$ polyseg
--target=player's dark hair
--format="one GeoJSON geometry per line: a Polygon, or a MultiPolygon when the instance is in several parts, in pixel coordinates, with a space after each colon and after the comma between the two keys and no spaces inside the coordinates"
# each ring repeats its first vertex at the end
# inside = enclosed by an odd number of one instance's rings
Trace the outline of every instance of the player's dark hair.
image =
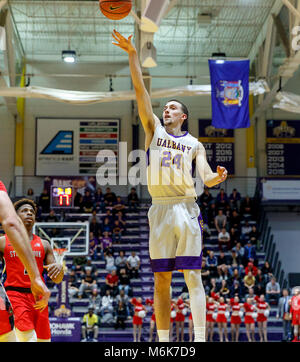
{"type": "Polygon", "coordinates": [[[176,99],[169,99],[167,103],[174,101],[172,102],[178,102],[181,106],[182,111],[187,117],[184,121],[182,125],[182,128],[186,127],[188,120],[189,116],[189,112],[188,109],[185,104],[180,101],[176,99]]]}
{"type": "Polygon", "coordinates": [[[32,206],[34,210],[35,216],[37,213],[37,206],[33,200],[25,198],[23,198],[19,200],[14,203],[14,207],[16,211],[17,212],[20,207],[26,204],[28,204],[32,206]]]}

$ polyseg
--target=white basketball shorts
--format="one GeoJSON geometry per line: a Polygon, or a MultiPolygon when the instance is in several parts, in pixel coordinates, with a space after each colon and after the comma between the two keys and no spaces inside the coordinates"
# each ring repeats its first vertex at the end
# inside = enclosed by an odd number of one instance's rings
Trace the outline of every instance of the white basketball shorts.
{"type": "Polygon", "coordinates": [[[151,266],[153,272],[163,272],[177,270],[202,269],[202,249],[203,227],[203,222],[200,210],[194,199],[188,199],[187,201],[169,200],[167,202],[153,201],[152,205],[149,210],[148,214],[150,230],[149,241],[149,249],[151,266]]]}

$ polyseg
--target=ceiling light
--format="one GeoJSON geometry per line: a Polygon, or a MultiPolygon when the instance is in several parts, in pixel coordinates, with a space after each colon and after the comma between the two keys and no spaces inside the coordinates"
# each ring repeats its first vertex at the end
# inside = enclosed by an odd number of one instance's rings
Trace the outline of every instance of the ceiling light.
{"type": "Polygon", "coordinates": [[[76,52],[71,50],[63,50],[62,53],[62,60],[67,63],[75,63],[77,59],[76,56],[76,52]]]}

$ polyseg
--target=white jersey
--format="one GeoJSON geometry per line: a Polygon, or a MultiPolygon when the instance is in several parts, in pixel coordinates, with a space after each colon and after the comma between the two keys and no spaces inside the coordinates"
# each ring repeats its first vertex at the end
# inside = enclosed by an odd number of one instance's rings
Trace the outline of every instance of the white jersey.
{"type": "Polygon", "coordinates": [[[148,189],[151,196],[154,200],[182,199],[191,198],[197,198],[192,175],[193,169],[193,165],[199,146],[203,147],[198,140],[187,132],[181,136],[175,136],[168,134],[163,126],[157,126],[147,153],[148,158],[147,173],[148,189]]]}

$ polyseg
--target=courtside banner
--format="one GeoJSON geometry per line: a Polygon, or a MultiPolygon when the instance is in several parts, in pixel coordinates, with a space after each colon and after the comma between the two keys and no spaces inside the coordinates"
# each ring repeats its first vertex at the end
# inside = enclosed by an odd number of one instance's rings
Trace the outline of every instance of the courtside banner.
{"type": "Polygon", "coordinates": [[[212,125],[217,128],[233,129],[240,128],[248,128],[250,125],[249,110],[249,74],[250,64],[249,60],[240,60],[236,61],[228,60],[214,60],[210,59],[209,64],[211,83],[212,122],[212,125]]]}

